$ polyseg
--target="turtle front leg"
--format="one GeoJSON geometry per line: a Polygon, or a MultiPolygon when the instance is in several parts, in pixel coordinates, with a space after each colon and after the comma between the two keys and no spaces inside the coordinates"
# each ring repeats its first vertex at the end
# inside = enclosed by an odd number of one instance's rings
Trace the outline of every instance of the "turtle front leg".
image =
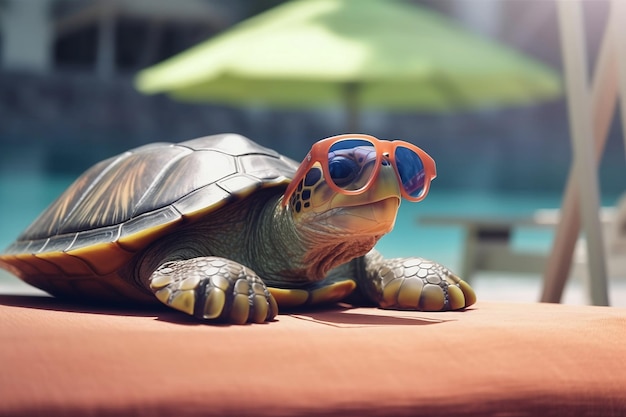
{"type": "Polygon", "coordinates": [[[277,303],[263,282],[253,271],[238,263],[228,259],[217,257],[201,257],[184,260],[165,262],[149,278],[150,289],[162,303],[200,319],[243,324],[249,322],[261,323],[273,319],[278,311],[277,303]]]}
{"type": "Polygon", "coordinates": [[[476,302],[476,296],[473,290],[469,285],[440,264],[419,257],[385,259],[377,251],[373,250],[361,259],[364,264],[361,270],[362,276],[358,283],[363,293],[382,308],[410,310],[433,311],[456,310],[466,308],[476,302]]]}

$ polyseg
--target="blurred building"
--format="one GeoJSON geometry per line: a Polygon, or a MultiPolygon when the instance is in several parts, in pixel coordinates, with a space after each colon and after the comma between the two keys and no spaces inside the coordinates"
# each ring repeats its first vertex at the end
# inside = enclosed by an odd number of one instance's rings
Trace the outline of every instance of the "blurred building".
{"type": "MultiPolygon", "coordinates": [[[[0,0],[0,176],[20,175],[25,171],[77,174],[96,161],[131,147],[153,141],[180,141],[203,135],[228,131],[241,133],[299,159],[313,140],[343,132],[343,116],[337,108],[303,112],[176,103],[163,96],[146,97],[137,93],[131,84],[135,71],[160,61],[220,32],[239,21],[281,2],[277,0],[0,0]]],[[[556,191],[562,189],[571,158],[564,101],[518,109],[484,109],[473,112],[441,114],[385,114],[370,112],[364,116],[363,130],[381,137],[411,140],[427,149],[437,159],[440,170],[437,187],[509,191],[556,191]]],[[[546,0],[414,0],[452,16],[473,30],[501,41],[557,68],[561,65],[554,2],[546,0]]],[[[617,124],[612,132],[602,173],[603,186],[610,191],[622,191],[624,170],[622,142],[617,124]]],[[[591,56],[598,47],[607,1],[597,0],[586,4],[591,56]]]]}
{"type": "Polygon", "coordinates": [[[0,3],[0,68],[0,137],[4,150],[0,165],[5,172],[30,166],[34,169],[80,171],[87,165],[103,157],[141,143],[172,137],[183,137],[186,132],[177,133],[175,128],[162,127],[180,125],[177,114],[184,115],[187,109],[169,105],[165,100],[140,96],[132,87],[132,77],[137,70],[160,61],[213,35],[236,21],[236,7],[223,8],[224,2],[199,0],[168,1],[164,0],[7,0],[0,3]],[[162,131],[163,135],[153,135],[157,131],[162,131]],[[78,159],[84,162],[71,164],[78,159]]]}
{"type": "Polygon", "coordinates": [[[112,78],[116,72],[128,73],[162,60],[222,30],[235,20],[231,9],[223,8],[224,3],[196,0],[185,0],[173,2],[166,0],[11,0],[2,2],[2,66],[4,70],[33,72],[43,74],[58,70],[79,70],[96,72],[101,78],[112,78]]]}

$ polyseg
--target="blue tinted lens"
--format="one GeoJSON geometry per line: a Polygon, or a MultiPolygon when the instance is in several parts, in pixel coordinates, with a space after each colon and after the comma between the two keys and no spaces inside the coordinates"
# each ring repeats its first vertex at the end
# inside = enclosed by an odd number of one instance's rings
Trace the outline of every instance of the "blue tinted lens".
{"type": "Polygon", "coordinates": [[[341,156],[335,156],[329,159],[329,166],[328,166],[331,178],[334,183],[341,188],[352,188],[350,184],[353,184],[356,177],[358,176],[360,169],[359,165],[352,159],[341,156]]]}
{"type": "Polygon", "coordinates": [[[363,146],[367,146],[374,147],[373,143],[367,140],[361,139],[343,139],[335,143],[330,147],[329,154],[334,152],[338,150],[347,149],[351,149],[363,146]]]}
{"type": "Polygon", "coordinates": [[[412,197],[419,198],[423,192],[425,184],[425,173],[423,163],[420,157],[413,151],[405,147],[398,146],[395,151],[395,159],[398,173],[400,177],[403,189],[412,197]]]}
{"type": "Polygon", "coordinates": [[[370,141],[359,139],[345,139],[335,143],[330,147],[328,155],[328,167],[331,179],[338,187],[348,190],[355,190],[361,188],[366,180],[363,170],[367,165],[368,162],[372,162],[376,159],[370,161],[369,158],[365,158],[364,155],[370,154],[375,151],[374,145],[370,141]]]}

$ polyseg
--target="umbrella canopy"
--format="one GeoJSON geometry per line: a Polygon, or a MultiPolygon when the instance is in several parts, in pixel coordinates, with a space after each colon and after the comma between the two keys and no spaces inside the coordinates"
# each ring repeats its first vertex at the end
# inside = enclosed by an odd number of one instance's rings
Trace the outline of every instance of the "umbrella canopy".
{"type": "Polygon", "coordinates": [[[344,103],[353,115],[358,107],[389,109],[440,110],[481,106],[522,104],[557,97],[561,92],[559,77],[551,69],[518,53],[465,30],[443,16],[425,8],[391,0],[296,0],[284,4],[243,22],[215,37],[161,63],[140,72],[136,80],[137,89],[145,93],[167,93],[177,99],[234,103],[261,103],[292,108],[344,103]]]}

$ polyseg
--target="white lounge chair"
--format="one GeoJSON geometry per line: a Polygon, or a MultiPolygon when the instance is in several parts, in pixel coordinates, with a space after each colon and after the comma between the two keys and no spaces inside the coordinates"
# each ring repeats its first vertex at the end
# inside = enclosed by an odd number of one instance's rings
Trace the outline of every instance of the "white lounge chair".
{"type": "MultiPolygon", "coordinates": [[[[546,265],[548,254],[541,251],[521,250],[512,246],[512,240],[515,230],[523,228],[555,228],[559,221],[559,209],[539,209],[531,216],[521,217],[465,216],[427,215],[418,217],[419,223],[424,225],[460,227],[465,231],[465,239],[460,274],[465,280],[470,281],[478,273],[487,271],[542,274],[546,265]]],[[[608,269],[610,278],[626,278],[626,195],[624,195],[616,207],[602,207],[600,217],[604,230],[608,269]]],[[[579,278],[586,277],[586,264],[587,260],[585,238],[580,238],[577,245],[573,263],[572,276],[579,278]]]]}

